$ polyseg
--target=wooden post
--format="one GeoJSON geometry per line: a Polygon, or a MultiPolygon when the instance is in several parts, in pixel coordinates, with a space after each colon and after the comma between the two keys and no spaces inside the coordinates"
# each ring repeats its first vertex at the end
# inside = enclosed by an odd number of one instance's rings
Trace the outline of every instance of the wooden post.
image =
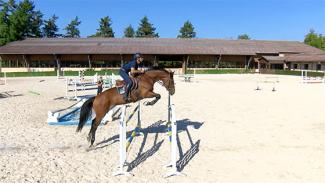
{"type": "Polygon", "coordinates": [[[259,72],[261,67],[260,60],[258,60],[258,61],[258,70],[259,72]]]}
{"type": "Polygon", "coordinates": [[[218,57],[217,55],[218,60],[217,58],[217,62],[216,69],[219,69],[219,67],[221,59],[221,53],[218,57]]]}
{"type": "Polygon", "coordinates": [[[29,66],[30,68],[29,63],[27,59],[25,54],[24,56],[23,54],[23,58],[25,65],[25,67],[27,67],[29,71],[29,66]]]}
{"type": "Polygon", "coordinates": [[[59,73],[58,76],[61,76],[62,75],[61,70],[61,66],[59,58],[56,54],[53,54],[54,58],[55,62],[56,60],[57,68],[57,72],[59,73]]]}
{"type": "Polygon", "coordinates": [[[185,57],[183,58],[182,69],[182,74],[186,74],[187,66],[189,59],[189,54],[186,59],[185,61],[185,57]]]}
{"type": "Polygon", "coordinates": [[[154,61],[153,66],[158,66],[159,65],[157,61],[156,54],[154,57],[154,61]]]}
{"type": "Polygon", "coordinates": [[[251,56],[250,56],[247,64],[247,68],[245,69],[249,69],[249,67],[253,57],[251,56]]]}
{"type": "Polygon", "coordinates": [[[121,54],[120,53],[121,63],[121,68],[124,64],[123,55],[121,54]]]}
{"type": "Polygon", "coordinates": [[[91,56],[92,55],[88,54],[88,60],[89,68],[92,68],[91,61],[91,56]]]}

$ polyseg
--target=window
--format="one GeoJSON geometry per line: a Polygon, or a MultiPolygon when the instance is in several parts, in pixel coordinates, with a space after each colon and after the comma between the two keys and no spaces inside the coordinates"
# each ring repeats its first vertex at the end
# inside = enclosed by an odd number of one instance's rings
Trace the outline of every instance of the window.
{"type": "Polygon", "coordinates": [[[298,64],[294,64],[294,69],[297,69],[298,68],[298,64]]]}
{"type": "Polygon", "coordinates": [[[307,70],[308,70],[308,65],[310,64],[304,64],[304,69],[307,70]]]}

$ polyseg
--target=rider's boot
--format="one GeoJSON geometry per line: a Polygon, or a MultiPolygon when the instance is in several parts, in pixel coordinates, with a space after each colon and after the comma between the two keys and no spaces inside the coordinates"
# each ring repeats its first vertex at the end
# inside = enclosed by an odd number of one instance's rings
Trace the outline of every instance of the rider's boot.
{"type": "Polygon", "coordinates": [[[123,98],[127,104],[130,100],[129,101],[129,96],[130,84],[125,87],[125,91],[123,95],[123,98]]]}

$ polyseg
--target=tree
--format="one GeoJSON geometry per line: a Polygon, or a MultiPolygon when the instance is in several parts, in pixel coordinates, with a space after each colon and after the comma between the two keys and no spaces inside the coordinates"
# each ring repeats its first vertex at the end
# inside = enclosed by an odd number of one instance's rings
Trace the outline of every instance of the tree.
{"type": "MultiPolygon", "coordinates": [[[[13,10],[11,14],[10,16],[9,14],[9,41],[12,41],[24,39],[28,37],[41,37],[41,32],[40,28],[43,22],[42,21],[42,13],[39,11],[35,11],[34,9],[35,7],[32,1],[28,0],[22,0],[16,7],[16,9],[14,4],[12,6],[13,10]]],[[[14,3],[14,1],[10,1],[12,2],[14,3]]]]}
{"type": "Polygon", "coordinates": [[[238,35],[237,39],[240,40],[249,40],[252,39],[248,36],[250,35],[244,34],[240,34],[242,35],[238,35]]]}
{"type": "Polygon", "coordinates": [[[99,25],[100,23],[99,27],[100,26],[95,35],[89,36],[92,37],[114,37],[114,33],[112,28],[111,27],[112,23],[111,19],[107,16],[103,18],[101,18],[99,25]]]}
{"type": "Polygon", "coordinates": [[[33,11],[31,18],[29,26],[29,33],[28,31],[27,37],[42,37],[42,34],[41,27],[43,24],[43,19],[42,21],[43,15],[40,11],[35,11],[34,13],[33,11]]]}
{"type": "Polygon", "coordinates": [[[320,35],[321,37],[321,41],[322,45],[321,43],[321,49],[324,50],[325,50],[325,36],[320,35]]]}
{"type": "Polygon", "coordinates": [[[315,47],[318,48],[322,48],[323,42],[324,39],[322,35],[318,35],[315,31],[316,30],[310,29],[310,32],[305,36],[304,43],[315,47]]]}
{"type": "Polygon", "coordinates": [[[65,37],[72,38],[79,38],[80,36],[80,32],[78,28],[78,27],[81,23],[81,20],[80,22],[78,18],[76,15],[75,19],[70,22],[64,30],[66,30],[66,34],[65,37]]]}
{"type": "Polygon", "coordinates": [[[152,26],[154,25],[150,23],[147,17],[148,16],[144,16],[143,20],[142,18],[141,20],[138,28],[136,32],[136,37],[159,37],[158,33],[155,33],[156,28],[152,26]]]}
{"type": "Polygon", "coordinates": [[[132,26],[130,24],[124,31],[124,37],[128,37],[131,38],[135,36],[135,32],[132,26]]]}
{"type": "Polygon", "coordinates": [[[5,2],[1,1],[0,0],[1,7],[2,7],[0,11],[0,46],[4,45],[5,44],[9,41],[9,4],[5,2]]]}
{"type": "Polygon", "coordinates": [[[59,37],[60,35],[61,34],[57,34],[57,33],[59,29],[57,25],[56,26],[56,22],[58,18],[58,17],[54,15],[51,15],[53,16],[49,18],[50,19],[44,21],[44,26],[42,30],[44,38],[45,37],[52,38],[59,37]]]}
{"type": "Polygon", "coordinates": [[[194,31],[194,27],[190,21],[186,21],[183,26],[183,28],[182,26],[179,32],[181,33],[176,37],[181,38],[195,38],[196,36],[196,32],[194,31]]]}

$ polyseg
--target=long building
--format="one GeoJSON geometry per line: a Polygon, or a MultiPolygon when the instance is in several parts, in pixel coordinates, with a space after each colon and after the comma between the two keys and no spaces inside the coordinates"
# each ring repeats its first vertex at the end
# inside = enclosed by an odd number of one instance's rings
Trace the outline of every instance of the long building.
{"type": "Polygon", "coordinates": [[[16,41],[0,47],[1,68],[2,72],[36,70],[50,70],[64,68],[69,70],[87,68],[102,69],[116,67],[131,59],[134,53],[139,52],[143,54],[147,65],[158,64],[163,64],[168,67],[179,68],[185,71],[187,67],[208,67],[219,68],[223,67],[281,69],[292,69],[325,70],[325,52],[300,42],[292,41],[270,41],[248,40],[195,39],[149,38],[34,38],[20,41],[16,41]]]}

